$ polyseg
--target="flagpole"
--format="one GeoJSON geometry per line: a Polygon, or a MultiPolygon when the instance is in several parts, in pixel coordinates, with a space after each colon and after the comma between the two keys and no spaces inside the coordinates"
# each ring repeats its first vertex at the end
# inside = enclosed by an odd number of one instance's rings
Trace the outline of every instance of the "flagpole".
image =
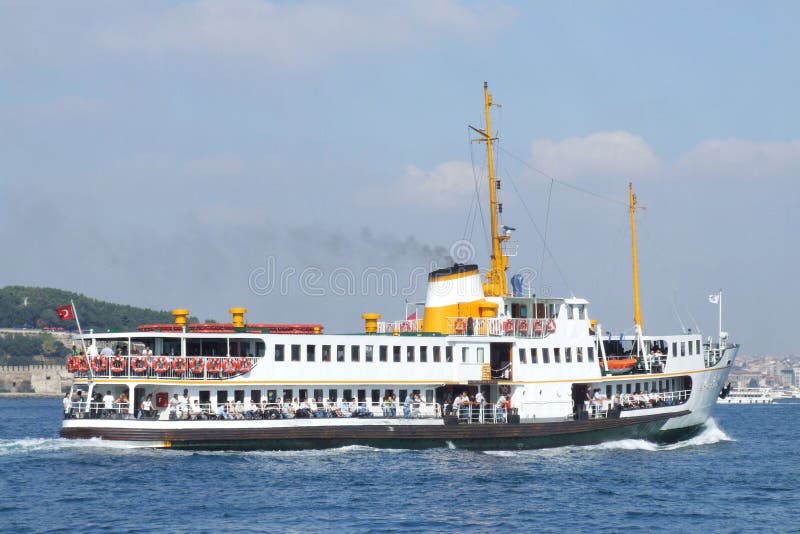
{"type": "Polygon", "coordinates": [[[78,329],[81,342],[83,348],[83,352],[88,362],[87,377],[90,383],[93,381],[93,376],[91,364],[93,362],[88,361],[89,355],[88,357],[87,351],[80,324],[79,319],[76,308],[72,299],[71,300],[71,306],[73,314],[75,318],[78,329]]]}
{"type": "Polygon", "coordinates": [[[86,353],[86,349],[85,342],[82,336],[82,331],[79,320],[76,308],[74,304],[73,300],[71,300],[71,308],[76,321],[77,326],[78,328],[81,341],[84,352],[84,354],[86,353]]]}

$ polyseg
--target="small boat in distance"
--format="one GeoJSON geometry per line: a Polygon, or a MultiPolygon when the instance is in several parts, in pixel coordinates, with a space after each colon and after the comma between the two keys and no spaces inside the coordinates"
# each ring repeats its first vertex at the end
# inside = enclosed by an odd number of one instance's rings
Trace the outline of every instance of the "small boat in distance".
{"type": "Polygon", "coordinates": [[[66,399],[61,437],[125,441],[137,446],[188,449],[300,449],[362,445],[397,448],[456,447],[474,449],[517,449],[591,444],[620,439],[680,440],[699,432],[710,415],[739,349],[721,331],[717,344],[691,333],[663,334],[645,333],[640,312],[635,227],[636,200],[629,185],[635,321],[629,333],[607,338],[584,298],[525,295],[507,283],[508,258],[513,255],[508,228],[500,229],[499,180],[494,176],[491,116],[492,97],[484,83],[484,128],[472,128],[487,150],[491,252],[488,270],[483,278],[476,264],[457,264],[430,272],[423,316],[383,322],[379,313],[363,313],[364,329],[361,333],[330,334],[317,324],[247,323],[245,308],[230,308],[231,323],[188,325],[189,309],[174,309],[175,325],[143,325],[129,332],[79,334],[77,338],[86,347],[85,354],[72,355],[67,363],[76,380],[66,399]]]}
{"type": "Polygon", "coordinates": [[[762,388],[731,388],[724,397],[721,395],[717,402],[720,404],[773,404],[773,399],[772,390],[768,387],[762,388]]]}

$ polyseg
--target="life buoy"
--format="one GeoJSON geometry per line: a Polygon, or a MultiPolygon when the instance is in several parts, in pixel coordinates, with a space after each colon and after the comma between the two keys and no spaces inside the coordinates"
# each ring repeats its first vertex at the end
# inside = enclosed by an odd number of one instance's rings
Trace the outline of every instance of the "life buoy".
{"type": "Polygon", "coordinates": [[[514,326],[513,321],[512,319],[506,319],[503,324],[503,329],[505,333],[505,334],[509,335],[513,334],[514,330],[514,326]]]}
{"type": "Polygon", "coordinates": [[[114,356],[111,360],[109,366],[111,372],[115,374],[119,374],[123,373],[126,367],[126,363],[125,359],[121,356],[114,356]]]}
{"type": "Polygon", "coordinates": [[[183,375],[186,371],[187,367],[187,363],[185,358],[181,357],[177,357],[172,360],[171,367],[173,372],[178,375],[183,375]]]}
{"type": "Polygon", "coordinates": [[[72,373],[76,371],[77,365],[77,358],[73,356],[68,358],[67,359],[67,368],[68,372],[72,373]]]}
{"type": "Polygon", "coordinates": [[[249,358],[241,357],[238,362],[238,368],[241,373],[245,374],[251,371],[253,366],[252,362],[249,358]]]}
{"type": "Polygon", "coordinates": [[[400,331],[403,332],[407,332],[411,331],[411,326],[409,321],[402,321],[400,324],[400,331]]]}
{"type": "Polygon", "coordinates": [[[547,329],[548,333],[553,334],[556,330],[556,323],[554,319],[551,318],[547,320],[547,329]]]}
{"type": "Polygon", "coordinates": [[[235,358],[225,357],[227,358],[223,358],[221,366],[221,371],[226,374],[232,374],[236,373],[239,369],[238,360],[235,358]]]}
{"type": "Polygon", "coordinates": [[[190,371],[195,375],[202,375],[205,369],[205,366],[202,358],[198,357],[193,357],[189,359],[188,367],[190,371]]]}
{"type": "Polygon", "coordinates": [[[454,325],[456,333],[457,333],[461,334],[465,332],[466,328],[466,323],[463,318],[459,318],[455,321],[455,325],[454,325]]]}
{"type": "Polygon", "coordinates": [[[214,375],[219,374],[221,365],[220,358],[209,358],[206,362],[206,370],[208,374],[214,375]]]}
{"type": "Polygon", "coordinates": [[[135,356],[131,361],[131,369],[134,373],[138,374],[142,374],[146,372],[148,368],[148,363],[146,359],[139,356],[135,356]]]}
{"type": "Polygon", "coordinates": [[[102,373],[106,371],[107,365],[107,361],[105,357],[101,355],[93,357],[91,361],[91,365],[93,372],[98,373],[102,373]]]}
{"type": "Polygon", "coordinates": [[[78,361],[76,371],[77,371],[81,373],[87,373],[89,369],[89,362],[87,357],[86,356],[82,356],[78,358],[78,361]]]}
{"type": "Polygon", "coordinates": [[[540,335],[543,331],[543,321],[540,319],[536,319],[534,322],[533,329],[535,334],[540,335]]]}
{"type": "Polygon", "coordinates": [[[528,320],[521,320],[519,323],[519,333],[522,335],[526,335],[528,332],[528,320]]]}
{"type": "Polygon", "coordinates": [[[166,357],[162,356],[158,356],[153,358],[151,363],[151,367],[157,374],[162,375],[170,369],[170,362],[166,357]]]}

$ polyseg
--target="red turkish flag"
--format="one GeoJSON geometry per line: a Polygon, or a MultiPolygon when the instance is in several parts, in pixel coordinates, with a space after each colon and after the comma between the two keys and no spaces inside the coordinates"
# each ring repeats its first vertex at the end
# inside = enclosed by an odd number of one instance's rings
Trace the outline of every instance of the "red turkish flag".
{"type": "Polygon", "coordinates": [[[74,318],[74,314],[71,305],[62,306],[57,308],[57,313],[60,319],[65,320],[69,320],[74,318]]]}

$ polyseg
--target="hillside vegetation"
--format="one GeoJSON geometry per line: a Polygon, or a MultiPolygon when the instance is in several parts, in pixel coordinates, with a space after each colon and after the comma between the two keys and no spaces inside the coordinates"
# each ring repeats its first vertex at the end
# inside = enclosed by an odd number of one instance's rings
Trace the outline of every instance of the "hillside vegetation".
{"type": "MultiPolygon", "coordinates": [[[[97,332],[130,330],[141,324],[162,323],[172,323],[174,319],[170,312],[147,309],[101,301],[78,293],[58,289],[20,286],[8,286],[0,289],[0,328],[22,328],[33,329],[62,328],[69,331],[78,331],[74,320],[61,321],[55,309],[73,301],[78,311],[82,329],[86,331],[92,329],[97,332]]],[[[65,346],[48,333],[0,333],[0,365],[5,364],[23,365],[44,359],[62,358],[68,352],[65,346]]],[[[190,321],[197,322],[196,318],[190,317],[190,321]]]]}

